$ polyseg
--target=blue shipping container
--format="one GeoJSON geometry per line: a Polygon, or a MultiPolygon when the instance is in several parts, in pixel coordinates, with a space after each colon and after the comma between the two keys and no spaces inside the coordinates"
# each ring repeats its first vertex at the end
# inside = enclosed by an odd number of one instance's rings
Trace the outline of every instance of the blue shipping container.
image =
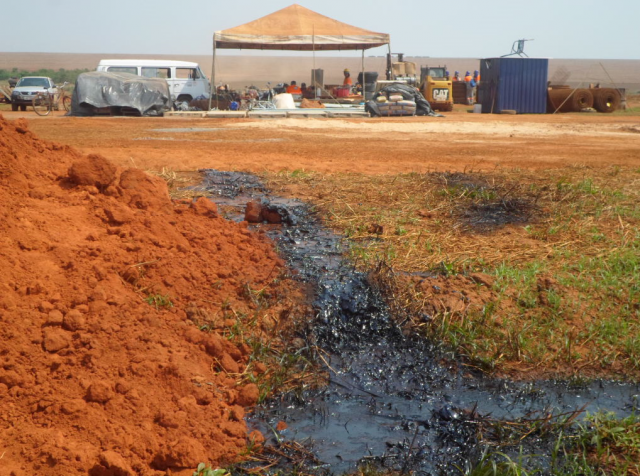
{"type": "Polygon", "coordinates": [[[499,113],[504,110],[515,110],[518,114],[527,113],[546,113],[547,102],[548,59],[512,57],[505,58],[493,58],[481,60],[480,74],[481,80],[478,90],[478,100],[482,105],[482,113],[499,113]]]}

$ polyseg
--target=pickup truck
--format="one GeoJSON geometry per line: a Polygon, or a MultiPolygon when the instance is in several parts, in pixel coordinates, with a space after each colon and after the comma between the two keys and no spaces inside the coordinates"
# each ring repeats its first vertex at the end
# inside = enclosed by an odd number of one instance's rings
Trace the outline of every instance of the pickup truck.
{"type": "Polygon", "coordinates": [[[24,76],[17,83],[11,94],[12,111],[18,111],[18,107],[21,111],[25,111],[28,105],[31,105],[34,97],[40,92],[44,92],[48,91],[54,94],[57,94],[57,88],[52,79],[48,77],[24,76]]]}

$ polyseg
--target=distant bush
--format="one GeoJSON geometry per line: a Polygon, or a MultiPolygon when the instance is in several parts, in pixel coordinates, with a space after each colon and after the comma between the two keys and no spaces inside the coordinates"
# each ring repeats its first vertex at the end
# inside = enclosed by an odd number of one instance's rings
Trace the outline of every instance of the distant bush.
{"type": "Polygon", "coordinates": [[[81,69],[67,70],[63,68],[58,70],[48,69],[40,69],[36,71],[31,71],[19,70],[17,67],[10,70],[0,69],[0,81],[6,80],[12,77],[19,78],[23,76],[44,76],[52,78],[56,84],[61,84],[64,82],[74,83],[80,74],[91,70],[85,69],[81,69]]]}

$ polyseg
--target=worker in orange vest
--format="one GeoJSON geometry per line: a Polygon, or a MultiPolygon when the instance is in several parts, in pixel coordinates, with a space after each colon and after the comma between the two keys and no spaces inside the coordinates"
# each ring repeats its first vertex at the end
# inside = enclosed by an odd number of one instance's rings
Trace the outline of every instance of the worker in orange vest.
{"type": "Polygon", "coordinates": [[[297,86],[296,80],[292,80],[290,85],[286,90],[287,93],[301,95],[302,91],[299,86],[297,86]]]}
{"type": "Polygon", "coordinates": [[[453,81],[460,81],[462,80],[460,76],[460,73],[457,71],[455,71],[453,79],[453,81]]]}
{"type": "Polygon", "coordinates": [[[478,86],[480,82],[480,75],[479,71],[475,70],[474,73],[474,77],[473,79],[475,80],[476,86],[478,86]]]}
{"type": "Polygon", "coordinates": [[[351,76],[350,78],[350,73],[349,69],[345,69],[344,72],[344,77],[343,86],[352,86],[353,84],[351,76]]]}
{"type": "Polygon", "coordinates": [[[298,86],[296,81],[292,80],[290,85],[287,87],[286,92],[290,94],[301,94],[302,92],[301,88],[298,86]]]}

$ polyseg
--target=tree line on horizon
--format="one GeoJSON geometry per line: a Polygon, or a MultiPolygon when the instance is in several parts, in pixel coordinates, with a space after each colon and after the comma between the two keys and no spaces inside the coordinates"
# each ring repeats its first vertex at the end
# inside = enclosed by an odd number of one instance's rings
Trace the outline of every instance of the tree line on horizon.
{"type": "Polygon", "coordinates": [[[11,78],[20,78],[24,76],[44,76],[49,77],[57,84],[61,84],[65,82],[74,83],[80,74],[91,71],[88,69],[77,69],[69,70],[62,68],[57,70],[43,68],[35,71],[29,71],[16,68],[9,69],[0,69],[0,81],[5,81],[11,78]]]}

